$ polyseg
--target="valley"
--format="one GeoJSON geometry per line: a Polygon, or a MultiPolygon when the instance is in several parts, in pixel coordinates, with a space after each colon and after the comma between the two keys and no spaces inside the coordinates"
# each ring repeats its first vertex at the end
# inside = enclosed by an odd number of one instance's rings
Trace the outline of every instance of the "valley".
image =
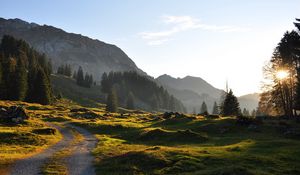
{"type": "Polygon", "coordinates": [[[300,175],[300,23],[299,14],[300,1],[287,2],[279,0],[266,1],[254,0],[247,2],[234,0],[190,1],[171,0],[157,1],[120,0],[114,1],[53,1],[45,0],[40,3],[30,1],[2,0],[0,7],[0,175],[300,175]]]}
{"type": "Polygon", "coordinates": [[[14,133],[18,130],[18,135],[14,136],[14,140],[2,140],[0,146],[2,151],[0,165],[2,174],[17,167],[19,172],[23,171],[22,161],[33,161],[30,165],[38,167],[42,174],[79,174],[80,166],[88,165],[87,160],[90,160],[95,168],[95,174],[221,174],[299,174],[299,149],[300,144],[298,132],[300,122],[283,119],[266,119],[258,123],[239,123],[235,117],[221,117],[213,118],[196,115],[185,115],[177,113],[152,113],[134,110],[124,110],[120,113],[107,113],[104,108],[88,108],[80,106],[67,100],[61,100],[52,105],[46,106],[21,102],[1,101],[1,105],[16,105],[23,106],[31,118],[23,124],[7,126],[1,123],[1,133],[2,137],[9,133],[14,133]],[[55,134],[29,132],[35,129],[42,128],[57,128],[55,134]],[[78,154],[76,144],[81,151],[80,159],[73,157],[78,154]],[[30,137],[32,141],[22,143],[25,137],[30,137]],[[45,161],[37,161],[37,156],[43,156],[45,161]],[[79,168],[75,173],[69,167],[79,168]],[[95,136],[89,135],[84,128],[95,136]],[[44,156],[51,151],[51,155],[44,156]],[[90,152],[94,158],[89,157],[90,152]],[[88,155],[87,159],[82,154],[88,155]],[[77,160],[72,163],[72,159],[77,160]]]}

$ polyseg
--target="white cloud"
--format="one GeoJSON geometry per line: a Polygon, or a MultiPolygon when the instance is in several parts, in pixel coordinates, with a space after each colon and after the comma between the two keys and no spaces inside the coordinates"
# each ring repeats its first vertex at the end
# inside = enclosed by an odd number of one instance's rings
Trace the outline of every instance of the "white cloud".
{"type": "Polygon", "coordinates": [[[196,29],[206,30],[218,32],[230,32],[245,31],[248,29],[232,26],[225,26],[211,25],[202,23],[199,19],[191,17],[192,16],[176,16],[164,15],[166,16],[162,16],[162,22],[167,25],[171,27],[170,28],[166,30],[154,32],[142,32],[138,34],[142,39],[146,40],[149,45],[159,45],[164,43],[169,40],[169,38],[177,33],[196,29]]]}

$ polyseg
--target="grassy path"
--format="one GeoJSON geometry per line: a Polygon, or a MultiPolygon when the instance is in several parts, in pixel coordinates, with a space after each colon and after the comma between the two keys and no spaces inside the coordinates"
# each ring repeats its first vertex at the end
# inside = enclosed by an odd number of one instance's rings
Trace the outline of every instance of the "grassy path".
{"type": "Polygon", "coordinates": [[[93,167],[93,157],[90,152],[95,147],[97,142],[94,136],[85,130],[79,127],[74,126],[66,123],[63,128],[53,124],[48,124],[56,128],[63,134],[63,139],[55,145],[40,153],[28,158],[19,160],[12,168],[10,174],[13,175],[28,175],[49,174],[66,175],[64,174],[81,175],[92,175],[96,173],[93,167]]]}
{"type": "Polygon", "coordinates": [[[13,166],[11,171],[10,174],[13,175],[36,175],[40,173],[42,167],[51,156],[68,145],[72,141],[73,137],[72,132],[71,134],[70,129],[66,128],[63,128],[56,125],[50,124],[51,126],[56,128],[60,131],[63,136],[63,139],[55,145],[40,153],[28,158],[17,161],[15,165],[13,166]]]}

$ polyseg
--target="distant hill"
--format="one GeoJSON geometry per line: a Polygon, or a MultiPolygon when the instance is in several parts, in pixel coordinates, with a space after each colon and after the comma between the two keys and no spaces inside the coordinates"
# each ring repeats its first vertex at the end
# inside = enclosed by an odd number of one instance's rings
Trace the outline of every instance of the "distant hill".
{"type": "Polygon", "coordinates": [[[210,94],[208,95],[214,98],[219,98],[223,91],[214,87],[201,78],[199,77],[187,76],[183,78],[174,78],[168,75],[164,74],[155,79],[160,83],[163,85],[164,85],[175,88],[179,90],[188,90],[193,91],[199,94],[199,95],[204,94],[210,94]]]}
{"type": "Polygon", "coordinates": [[[203,101],[207,104],[209,112],[211,112],[213,107],[213,104],[215,101],[218,102],[220,101],[220,97],[224,91],[221,90],[214,87],[201,78],[197,77],[187,76],[183,78],[175,78],[165,74],[156,78],[156,81],[168,90],[175,97],[182,101],[182,102],[186,107],[188,111],[188,112],[192,112],[195,108],[196,112],[200,112],[200,108],[203,101]]]}
{"type": "Polygon", "coordinates": [[[257,108],[259,100],[259,93],[251,93],[253,94],[249,94],[238,97],[238,101],[239,99],[241,109],[245,108],[251,111],[252,110],[257,108]]]}
{"type": "MultiPolygon", "coordinates": [[[[182,102],[186,107],[189,112],[193,112],[194,109],[196,109],[196,112],[200,112],[200,107],[203,101],[205,101],[208,107],[209,112],[211,112],[213,107],[213,103],[216,101],[218,103],[220,102],[222,94],[224,93],[224,91],[216,88],[201,78],[197,77],[187,76],[183,78],[175,78],[165,74],[156,78],[156,81],[168,90],[175,97],[182,101],[182,102]]],[[[249,110],[256,109],[258,102],[258,98],[259,100],[258,94],[248,94],[250,95],[243,96],[238,98],[240,103],[241,109],[246,108],[249,110]]]]}
{"type": "Polygon", "coordinates": [[[138,68],[135,64],[121,49],[114,45],[108,44],[98,40],[95,40],[79,34],[69,33],[66,32],[61,29],[46,25],[40,25],[23,21],[19,19],[8,19],[0,18],[0,39],[4,34],[8,34],[20,39],[23,39],[38,51],[46,54],[52,61],[55,72],[57,67],[63,64],[70,64],[73,68],[77,70],[78,66],[82,66],[84,71],[91,73],[96,80],[100,80],[101,76],[103,72],[118,71],[137,71],[138,73],[145,74],[142,70],[138,68]]]}

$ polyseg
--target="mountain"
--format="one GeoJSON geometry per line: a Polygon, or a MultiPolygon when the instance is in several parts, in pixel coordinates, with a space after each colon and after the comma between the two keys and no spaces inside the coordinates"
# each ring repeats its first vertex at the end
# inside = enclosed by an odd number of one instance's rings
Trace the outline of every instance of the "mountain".
{"type": "MultiPolygon", "coordinates": [[[[197,77],[187,76],[183,78],[175,78],[165,74],[156,78],[156,81],[169,91],[168,92],[178,99],[182,101],[182,102],[186,107],[188,112],[192,112],[196,109],[196,112],[200,112],[200,108],[203,101],[207,104],[208,108],[208,112],[212,112],[213,104],[216,100],[217,104],[221,101],[221,97],[225,92],[222,90],[216,88],[201,78],[197,77]]],[[[256,108],[258,104],[259,94],[249,94],[244,96],[238,97],[239,102],[242,109],[245,108],[251,111],[256,108]]]]}
{"type": "Polygon", "coordinates": [[[214,98],[219,98],[220,96],[223,92],[223,90],[218,89],[214,87],[201,78],[197,77],[189,76],[187,76],[183,78],[177,78],[177,79],[165,74],[156,78],[157,82],[161,83],[163,85],[167,85],[167,86],[175,88],[179,90],[188,90],[193,91],[199,94],[199,95],[204,94],[206,94],[214,98]]]}
{"type": "Polygon", "coordinates": [[[81,65],[83,68],[84,72],[90,72],[96,80],[100,80],[101,76],[103,72],[118,71],[137,71],[138,73],[146,75],[142,70],[138,68],[135,64],[121,49],[114,45],[108,44],[104,42],[86,37],[79,34],[70,33],[66,32],[61,29],[46,25],[40,25],[35,23],[31,23],[18,19],[8,19],[0,18],[0,38],[6,34],[14,36],[16,38],[23,39],[38,51],[46,54],[48,58],[51,58],[54,70],[54,71],[62,64],[70,64],[75,71],[81,65]]]}
{"type": "Polygon", "coordinates": [[[220,101],[220,97],[224,91],[216,88],[211,85],[201,78],[197,77],[187,76],[183,78],[175,78],[165,74],[156,78],[156,81],[169,91],[172,95],[182,101],[182,102],[186,107],[188,112],[192,112],[195,110],[196,112],[200,112],[200,108],[203,101],[207,104],[208,108],[208,111],[211,112],[213,107],[213,104],[215,101],[218,102],[220,101]]]}
{"type": "Polygon", "coordinates": [[[257,105],[258,107],[259,97],[259,93],[251,93],[253,94],[249,94],[238,97],[238,98],[240,105],[241,109],[245,108],[249,110],[251,112],[254,108],[256,111],[257,105]]]}

